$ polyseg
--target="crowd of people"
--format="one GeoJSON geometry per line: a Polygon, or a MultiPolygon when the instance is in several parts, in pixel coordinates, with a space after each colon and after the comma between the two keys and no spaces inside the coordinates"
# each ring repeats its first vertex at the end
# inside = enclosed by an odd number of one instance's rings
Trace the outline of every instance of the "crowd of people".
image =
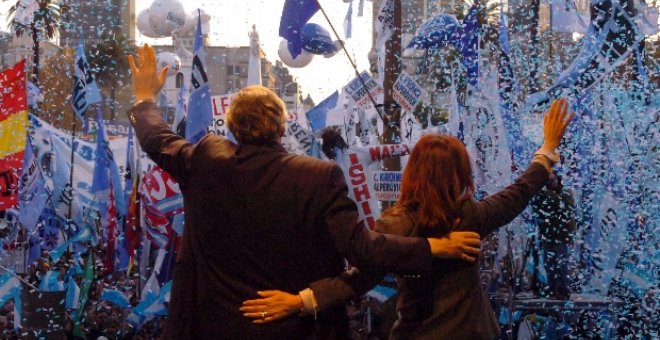
{"type": "Polygon", "coordinates": [[[105,339],[158,339],[162,331],[163,317],[157,317],[132,320],[128,317],[132,307],[137,306],[141,298],[140,278],[135,269],[129,276],[126,272],[109,273],[102,262],[104,250],[102,247],[89,248],[94,254],[93,277],[86,300],[76,295],[73,307],[67,293],[68,283],[75,283],[79,288],[84,280],[82,266],[86,265],[79,260],[66,255],[54,264],[49,258],[48,251],[43,251],[41,257],[29,269],[28,273],[16,274],[22,282],[20,320],[16,319],[15,300],[9,300],[0,307],[0,339],[11,339],[28,337],[33,338],[70,338],[105,339]],[[129,302],[129,306],[122,306],[111,299],[101,298],[105,290],[119,290],[129,302]],[[47,279],[47,273],[58,273],[58,280],[61,284],[60,289],[44,289],[47,279]],[[74,332],[76,316],[79,308],[83,309],[79,323],[80,333],[74,332]],[[80,307],[79,302],[85,300],[84,306],[80,307]]]}

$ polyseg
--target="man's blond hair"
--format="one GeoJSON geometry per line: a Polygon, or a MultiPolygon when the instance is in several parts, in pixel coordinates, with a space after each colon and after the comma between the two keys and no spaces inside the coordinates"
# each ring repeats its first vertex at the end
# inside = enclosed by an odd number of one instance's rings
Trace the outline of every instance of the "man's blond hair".
{"type": "Polygon", "coordinates": [[[271,90],[262,86],[249,86],[240,90],[233,98],[226,114],[227,126],[238,142],[250,144],[266,144],[279,141],[279,138],[284,135],[285,124],[288,118],[287,112],[284,102],[271,90]]]}

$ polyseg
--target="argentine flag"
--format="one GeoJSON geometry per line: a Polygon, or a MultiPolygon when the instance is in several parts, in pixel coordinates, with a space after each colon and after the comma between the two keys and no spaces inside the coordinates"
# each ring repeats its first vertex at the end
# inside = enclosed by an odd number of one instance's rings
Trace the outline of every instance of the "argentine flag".
{"type": "Polygon", "coordinates": [[[192,143],[196,143],[207,133],[207,129],[213,121],[213,114],[210,88],[208,82],[208,76],[206,72],[206,66],[205,57],[203,49],[201,22],[201,15],[198,15],[198,19],[194,45],[194,53],[192,65],[191,84],[191,90],[189,99],[188,112],[185,130],[185,138],[192,143]]]}
{"type": "Polygon", "coordinates": [[[74,83],[72,97],[72,107],[77,117],[85,124],[87,124],[84,118],[84,114],[89,105],[101,102],[101,95],[86,58],[82,40],[81,40],[77,48],[76,56],[74,66],[74,83]]]}

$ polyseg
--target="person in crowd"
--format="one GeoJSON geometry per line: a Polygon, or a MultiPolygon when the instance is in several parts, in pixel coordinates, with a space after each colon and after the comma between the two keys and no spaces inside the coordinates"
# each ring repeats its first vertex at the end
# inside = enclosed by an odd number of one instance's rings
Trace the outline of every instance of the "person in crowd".
{"type": "MultiPolygon", "coordinates": [[[[562,98],[552,104],[543,121],[544,141],[525,172],[511,185],[499,192],[476,202],[473,197],[475,192],[473,175],[467,150],[460,140],[451,136],[433,134],[422,136],[413,149],[403,175],[400,197],[395,206],[383,214],[376,222],[376,230],[385,233],[415,237],[440,237],[456,230],[476,231],[482,238],[510,222],[525,209],[532,197],[542,189],[559,157],[556,150],[574,113],[567,114],[568,102],[562,98]]],[[[482,287],[477,263],[447,259],[433,259],[434,271],[418,274],[399,275],[397,281],[398,299],[396,308],[398,316],[390,335],[390,339],[493,339],[499,335],[499,326],[486,294],[482,287]]],[[[365,288],[378,282],[383,275],[373,278],[374,272],[366,273],[353,269],[337,277],[322,279],[311,284],[313,295],[317,301],[339,302],[351,296],[364,292],[365,288]]],[[[301,303],[298,297],[283,290],[269,290],[262,292],[262,298],[245,301],[244,311],[251,312],[253,307],[281,310],[281,314],[296,314],[301,303]]],[[[258,324],[267,324],[272,321],[255,318],[254,313],[244,313],[258,324]]]]}
{"type": "Polygon", "coordinates": [[[574,216],[574,209],[575,203],[571,192],[563,187],[560,176],[552,172],[544,189],[533,199],[531,204],[536,218],[541,247],[543,251],[543,262],[547,276],[547,286],[539,289],[541,295],[549,298],[563,300],[570,298],[570,276],[569,265],[570,257],[569,250],[572,244],[572,237],[576,230],[576,222],[574,216]]]}
{"type": "MultiPolygon", "coordinates": [[[[295,316],[262,327],[243,317],[239,308],[244,300],[259,297],[257,291],[270,287],[279,287],[291,292],[303,291],[309,282],[338,275],[344,271],[344,256],[353,264],[368,268],[375,267],[398,273],[431,273],[433,256],[474,261],[480,242],[475,232],[456,232],[441,238],[409,238],[372,232],[359,223],[355,204],[347,197],[347,187],[339,167],[329,162],[287,153],[278,141],[284,133],[287,114],[282,99],[265,87],[253,86],[242,89],[234,97],[227,113],[227,126],[239,144],[234,144],[221,136],[207,135],[194,145],[176,135],[162,119],[154,101],[163,85],[167,68],[157,73],[155,53],[151,46],[139,47],[137,58],[129,57],[136,103],[129,111],[129,117],[143,150],[178,182],[184,196],[185,230],[175,266],[169,311],[163,334],[166,339],[191,339],[205,337],[241,339],[258,338],[344,338],[348,333],[346,312],[341,306],[328,308],[316,316],[295,316]]],[[[262,321],[280,317],[273,310],[257,311],[262,321]]]]}

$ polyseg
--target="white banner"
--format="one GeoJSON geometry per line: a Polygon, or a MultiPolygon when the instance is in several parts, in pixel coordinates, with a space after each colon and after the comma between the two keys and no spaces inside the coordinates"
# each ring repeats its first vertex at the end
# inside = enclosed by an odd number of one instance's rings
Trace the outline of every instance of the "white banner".
{"type": "Polygon", "coordinates": [[[403,71],[401,73],[394,85],[393,92],[393,99],[399,103],[404,111],[408,112],[412,112],[422,96],[424,92],[420,85],[411,77],[403,71]]]}
{"type": "Polygon", "coordinates": [[[359,107],[364,107],[370,104],[372,98],[375,100],[377,96],[383,93],[383,90],[369,74],[368,72],[364,71],[360,74],[360,78],[356,77],[345,86],[345,90],[359,107]]]}
{"type": "Polygon", "coordinates": [[[233,94],[228,94],[224,95],[216,95],[211,97],[212,101],[213,115],[213,124],[209,127],[208,132],[225,137],[227,136],[226,117],[226,113],[230,105],[233,94]]]}
{"type": "Polygon", "coordinates": [[[389,201],[393,202],[397,201],[400,195],[402,176],[402,171],[375,171],[373,174],[373,185],[375,198],[380,201],[389,201]]]}

